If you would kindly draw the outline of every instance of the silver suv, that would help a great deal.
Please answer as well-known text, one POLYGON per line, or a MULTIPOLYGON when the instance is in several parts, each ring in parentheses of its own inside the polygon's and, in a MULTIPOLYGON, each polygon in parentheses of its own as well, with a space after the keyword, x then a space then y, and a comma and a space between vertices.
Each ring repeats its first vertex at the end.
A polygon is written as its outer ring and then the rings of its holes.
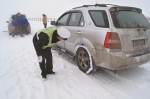
POLYGON ((93 5, 86 5, 74 8, 70 10, 65 12, 57 21, 58 22, 53 21, 52 20, 51 25, 55 25, 57 27, 62 27, 66 28, 70 31, 71 35, 66 41, 62 41, 57 43, 57 46, 74 55, 77 62, 77 64, 80 70, 86 73, 90 73, 91 71, 96 69, 97 66, 103 67, 112 70, 117 70, 129 68, 133 67, 138 66, 147 62, 150 61, 150 25, 148 21, 144 15, 142 14, 142 10, 139 8, 123 6, 119 6, 110 4, 97 4, 93 5))

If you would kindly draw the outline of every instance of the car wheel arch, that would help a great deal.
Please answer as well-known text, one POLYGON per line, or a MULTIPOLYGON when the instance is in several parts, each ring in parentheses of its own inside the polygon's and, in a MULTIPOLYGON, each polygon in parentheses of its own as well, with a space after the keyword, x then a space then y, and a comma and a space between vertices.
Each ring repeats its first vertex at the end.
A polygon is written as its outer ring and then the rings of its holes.
POLYGON ((74 50, 74 54, 76 57, 76 51, 77 53, 78 49, 82 48, 87 51, 88 55, 89 55, 90 63, 90 69, 89 67, 88 71, 86 71, 86 74, 88 74, 92 71, 95 70, 95 66, 96 67, 92 56, 90 50, 89 52, 89 48, 88 48, 83 44, 80 44, 76 45, 76 46, 74 50))
POLYGON ((86 47, 91 54, 91 57, 92 55, 94 59, 95 57, 93 56, 96 56, 96 51, 92 43, 86 38, 78 39, 80 38, 76 39, 75 43, 74 44, 74 54, 76 54, 75 48, 76 50, 77 46, 80 46, 81 45, 86 47))

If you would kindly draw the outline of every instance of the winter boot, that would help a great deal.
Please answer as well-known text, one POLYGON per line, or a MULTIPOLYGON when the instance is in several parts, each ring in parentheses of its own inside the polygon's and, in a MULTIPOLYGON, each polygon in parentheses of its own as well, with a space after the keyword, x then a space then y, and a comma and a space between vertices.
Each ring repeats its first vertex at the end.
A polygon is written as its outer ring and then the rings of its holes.
POLYGON ((56 74, 56 73, 52 71, 53 72, 46 73, 49 74, 56 74))

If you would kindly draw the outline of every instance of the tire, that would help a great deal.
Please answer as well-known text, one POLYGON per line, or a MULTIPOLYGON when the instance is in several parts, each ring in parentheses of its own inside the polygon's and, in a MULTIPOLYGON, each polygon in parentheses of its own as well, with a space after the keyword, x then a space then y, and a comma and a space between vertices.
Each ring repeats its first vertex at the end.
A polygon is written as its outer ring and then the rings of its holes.
POLYGON ((85 73, 89 70, 90 66, 90 61, 88 53, 84 48, 79 48, 76 53, 76 59, 78 67, 81 71, 85 73))

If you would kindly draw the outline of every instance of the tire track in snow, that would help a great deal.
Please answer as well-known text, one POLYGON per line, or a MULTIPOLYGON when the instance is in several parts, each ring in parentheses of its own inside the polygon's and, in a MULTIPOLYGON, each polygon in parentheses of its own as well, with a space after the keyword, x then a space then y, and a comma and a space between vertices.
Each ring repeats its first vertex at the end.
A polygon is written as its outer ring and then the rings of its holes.
MULTIPOLYGON (((139 67, 134 67, 136 68, 132 68, 124 70, 119 70, 115 75, 113 72, 103 68, 97 70, 96 72, 89 74, 89 77, 99 84, 99 85, 104 87, 109 92, 115 96, 119 99, 124 97, 124 99, 132 99, 134 98, 139 99, 143 98, 144 99, 149 99, 150 95, 147 95, 146 89, 150 87, 147 87, 150 85, 149 82, 150 77, 147 75, 149 75, 149 71, 147 69, 143 69, 139 67), (147 83, 145 83, 144 79, 145 81, 146 79, 147 83), (115 92, 116 90, 117 92, 117 93, 115 92), (144 88, 142 87, 145 86, 144 88), (111 90, 112 89, 114 90, 111 90)), ((63 57, 63 59, 68 60, 68 61, 76 66, 77 66, 75 62, 69 59, 70 56, 63 53, 61 54, 66 57, 63 57)))
POLYGON ((144 69, 140 69, 138 66, 137 68, 135 68, 124 70, 117 71, 117 72, 115 75, 113 72, 106 69, 100 68, 102 69, 99 69, 95 72, 88 75, 89 77, 98 83, 99 83, 100 86, 102 86, 112 94, 115 96, 117 96, 122 99, 121 97, 124 96, 125 98, 123 99, 129 98, 134 99, 132 98, 140 99, 144 97, 150 97, 150 95, 145 95, 146 93, 146 88, 141 88, 140 85, 141 83, 143 87, 142 79, 143 81, 142 76, 142 75, 146 75, 147 74, 145 70, 144 69), (141 73, 141 78, 139 73, 139 72, 141 73), (145 92, 145 93, 143 92, 144 90, 145 92), (142 93, 142 94, 140 93, 141 91, 142 93), (116 93, 117 91, 117 95, 116 93), (122 95, 119 95, 120 94, 122 95))
MULTIPOLYGON (((94 73, 92 73, 88 75, 88 76, 101 86, 105 89, 111 94, 114 96, 118 99, 133 99, 129 96, 125 94, 127 93, 122 92, 123 89, 119 90, 120 89, 116 88, 117 85, 115 84, 118 84, 119 79, 115 79, 112 75, 110 75, 106 72, 102 70, 99 70, 99 69, 94 73)), ((122 82, 121 80, 120 83, 122 82)))
POLYGON ((3 99, 6 97, 9 99, 41 99, 46 97, 44 96, 42 96, 44 92, 44 88, 43 84, 39 78, 37 76, 35 69, 39 69, 35 59, 35 55, 31 55, 31 52, 35 49, 31 49, 33 48, 31 37, 32 39, 32 36, 27 36, 23 38, 17 36, 13 38, 6 34, 5 35, 1 35, 0 38, 1 45, 0 54, 1 55, 0 62, 3 66, 1 64, 0 69, 0 89, 4 89, 2 90, 0 90, 0 98, 3 99), (31 43, 27 44, 29 43, 25 40, 31 40, 31 43), (36 64, 37 66, 37 67, 35 66, 36 64))

